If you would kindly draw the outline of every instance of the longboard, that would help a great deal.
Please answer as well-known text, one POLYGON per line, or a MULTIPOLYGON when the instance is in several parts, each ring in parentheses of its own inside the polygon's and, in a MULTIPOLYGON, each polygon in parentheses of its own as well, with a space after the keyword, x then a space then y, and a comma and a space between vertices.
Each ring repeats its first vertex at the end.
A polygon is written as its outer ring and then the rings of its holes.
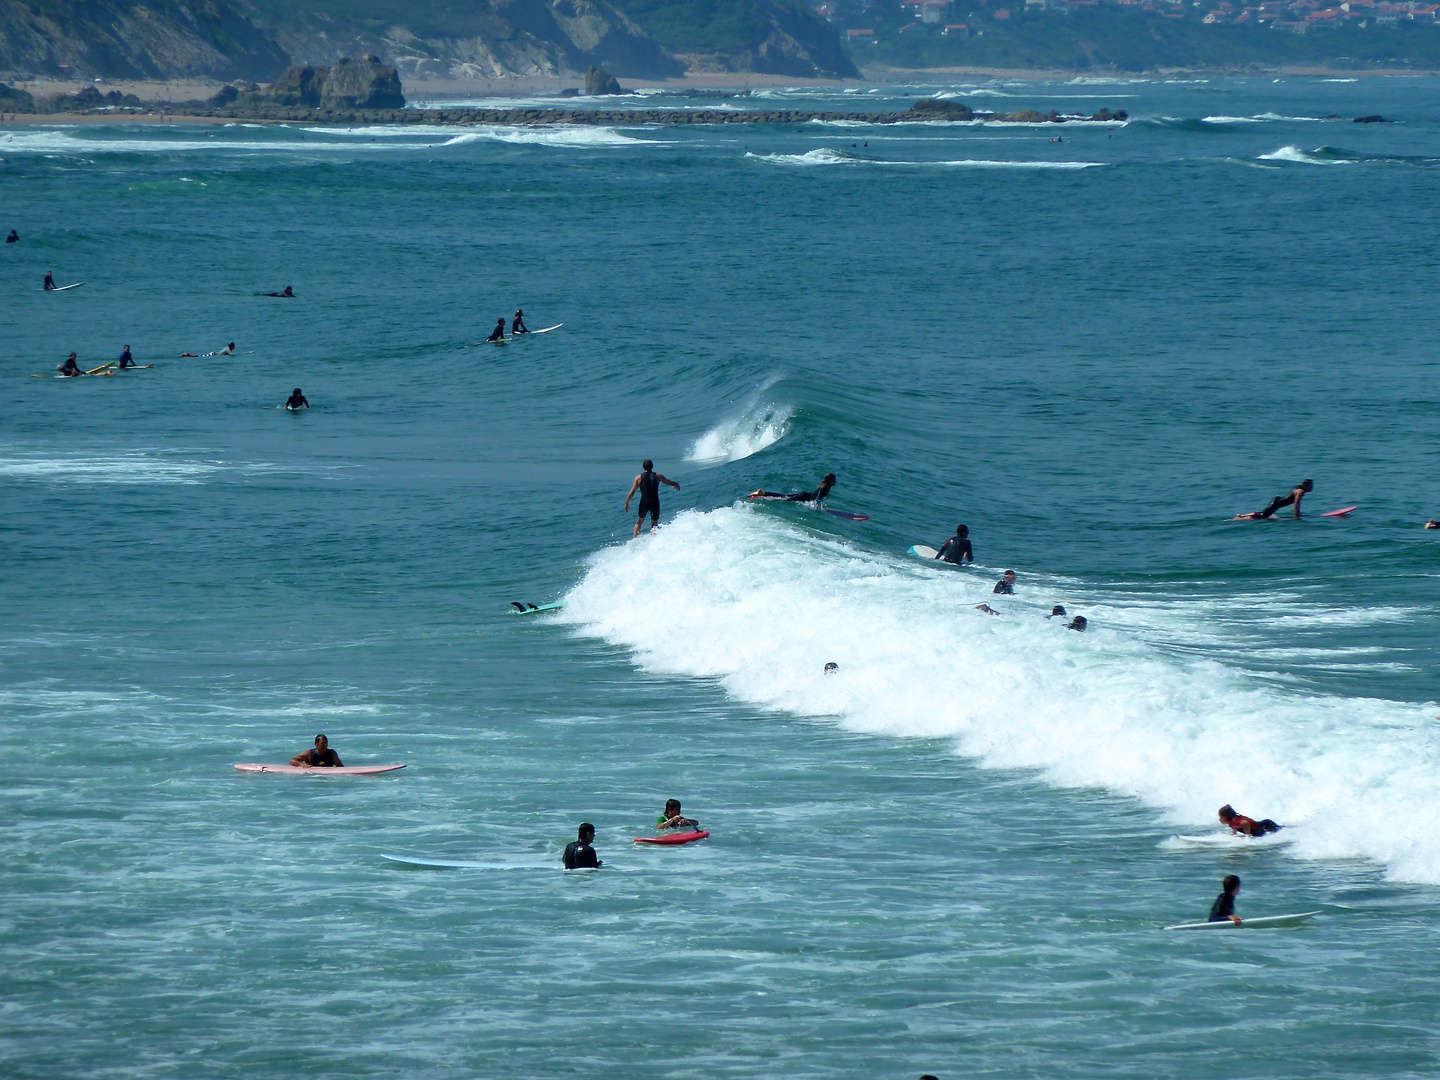
POLYGON ((381 859, 407 866, 440 869, 555 869, 552 865, 488 863, 458 860, 429 859, 389 854, 381 854, 381 859))
POLYGON ((119 361, 112 361, 85 371, 84 374, 89 375, 94 375, 114 366, 119 361))
POLYGON ((1200 835, 1173 835, 1168 842, 1172 845, 1200 849, 1213 849, 1242 850, 1281 847, 1294 841, 1294 836, 1272 833, 1257 837, 1226 833, 1213 833, 1200 835))
POLYGON ((710 832, 703 830, 694 830, 692 831, 659 835, 652 837, 641 837, 633 839, 635 844, 665 845, 680 845, 709 838, 710 832))
POLYGON ((1287 915, 1253 918, 1245 918, 1237 925, 1228 919, 1211 922, 1204 922, 1180 924, 1165 927, 1166 930, 1236 929, 1296 926, 1321 912, 1311 911, 1287 915))
POLYGON ((929 559, 933 560, 937 558, 939 553, 937 549, 924 545, 912 545, 908 550, 908 553, 917 557, 929 559))
POLYGON ((512 606, 515 610, 510 613, 514 614, 525 615, 541 613, 558 609, 565 606, 563 601, 541 605, 527 604, 511 601, 512 606))
POLYGON ((1351 506, 1322 513, 1320 516, 1325 517, 1342 517, 1349 514, 1358 508, 1358 504, 1355 506, 1351 506))
POLYGON ((553 331, 563 326, 565 324, 555 324, 555 325, 539 329, 526 331, 522 333, 511 334, 514 337, 523 337, 535 334, 541 334, 553 331))
POLYGON ((67 291, 71 289, 79 287, 86 282, 79 282, 64 286, 58 286, 51 289, 42 290, 49 292, 54 292, 67 291))
POLYGON ((238 763, 233 766, 238 771, 247 773, 304 774, 350 776, 373 775, 395 771, 405 768, 406 764, 394 764, 371 766, 345 767, 319 767, 295 766, 284 764, 238 763))

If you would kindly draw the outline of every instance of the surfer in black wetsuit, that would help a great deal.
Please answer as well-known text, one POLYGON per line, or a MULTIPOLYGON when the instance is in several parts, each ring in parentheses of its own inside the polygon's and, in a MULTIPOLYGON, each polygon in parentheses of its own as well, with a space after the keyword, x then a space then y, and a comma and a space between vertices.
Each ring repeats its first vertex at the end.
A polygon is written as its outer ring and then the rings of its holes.
POLYGON ((758 490, 750 494, 749 498, 778 499, 788 501, 819 503, 825 498, 836 483, 836 475, 828 472, 815 490, 787 494, 758 490))
POLYGON ((1207 921, 1214 922, 1229 920, 1238 926, 1244 921, 1234 913, 1235 900, 1241 886, 1241 882, 1237 875, 1228 875, 1222 881, 1223 890, 1212 905, 1207 921))
POLYGON ((328 739, 324 734, 320 734, 315 737, 313 749, 302 752, 290 760, 290 765, 300 767, 343 767, 343 763, 336 752, 328 747, 328 739))
POLYGON ((1237 515, 1234 520, 1261 520, 1271 518, 1278 510, 1293 504, 1294 509, 1293 516, 1298 519, 1302 516, 1300 511, 1301 501, 1306 494, 1313 490, 1313 481, 1307 478, 1299 485, 1291 490, 1287 495, 1277 496, 1261 511, 1237 515))
POLYGON ((523 311, 517 308, 512 321, 511 334, 524 334, 530 332, 523 322, 523 311))
POLYGON ((299 387, 296 387, 285 403, 284 408, 289 411, 295 411, 302 408, 309 409, 309 404, 299 387))
POLYGON ((956 535, 948 539, 934 557, 952 564, 959 565, 967 558, 973 563, 973 555, 971 543, 968 539, 968 527, 962 524, 957 526, 956 535))
POLYGON ((660 511, 659 500, 659 484, 663 483, 679 490, 681 485, 660 474, 653 471, 653 463, 649 458, 642 462, 642 473, 637 475, 625 500, 624 509, 627 513, 632 498, 638 489, 640 493, 639 509, 633 536, 637 537, 647 514, 651 516, 651 532, 657 528, 660 511))
POLYGON ((58 371, 62 377, 69 377, 78 376, 84 374, 82 370, 78 368, 77 359, 77 353, 71 352, 68 357, 62 364, 57 366, 58 371))
POLYGON ((292 286, 287 285, 282 292, 269 292, 260 295, 272 297, 294 298, 294 295, 292 286))
POLYGON ((137 366, 134 361, 130 347, 127 343, 123 349, 118 362, 118 367, 121 369, 137 366))
POLYGON ((1012 570, 1006 570, 1001 580, 996 583, 992 591, 995 594, 1010 595, 1014 594, 1014 584, 1016 580, 1016 573, 1012 570))
POLYGON ((504 340, 505 334, 505 318, 499 318, 495 327, 487 339, 487 342, 499 342, 504 340))
POLYGON ((1086 630, 1088 625, 1086 617, 1076 615, 1071 622, 1067 624, 1067 629, 1082 632, 1086 630))
POLYGON ((6 244, 15 243, 19 241, 18 233, 12 229, 6 239, 6 244))
POLYGON ((563 857, 564 868, 568 870, 579 868, 599 868, 602 864, 591 844, 595 834, 595 826, 585 821, 579 826, 577 839, 566 846, 563 857))
POLYGON ((53 279, 53 272, 47 272, 45 276, 43 287, 45 291, 54 291, 57 287, 53 279))

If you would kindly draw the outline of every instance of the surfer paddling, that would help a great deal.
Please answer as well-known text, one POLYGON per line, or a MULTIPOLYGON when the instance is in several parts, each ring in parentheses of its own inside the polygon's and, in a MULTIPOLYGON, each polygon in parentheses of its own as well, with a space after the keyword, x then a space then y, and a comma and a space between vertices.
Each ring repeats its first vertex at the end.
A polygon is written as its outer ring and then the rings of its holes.
POLYGON ((1282 827, 1271 819, 1263 819, 1259 821, 1236 812, 1231 805, 1227 804, 1218 809, 1218 820, 1230 828, 1232 835, 1239 834, 1258 838, 1266 834, 1279 831, 1282 827))
POLYGON ((747 497, 753 499, 767 499, 802 502, 808 502, 818 504, 825 498, 836 483, 836 475, 828 472, 817 487, 813 490, 787 494, 760 490, 750 493, 747 497))
POLYGON ((293 287, 288 285, 281 291, 264 293, 259 295, 270 297, 294 298, 293 287))
POLYGON ((1241 882, 1237 875, 1228 875, 1223 879, 1222 886, 1223 890, 1212 905, 1207 922, 1232 921, 1236 926, 1241 925, 1243 919, 1234 913, 1235 900, 1241 887, 1241 882))
POLYGON ((657 830, 662 830, 680 828, 693 828, 698 827, 698 821, 683 816, 681 812, 681 802, 677 799, 671 798, 666 801, 663 814, 659 819, 656 826, 657 830))
POLYGON ((636 491, 640 491, 638 514, 633 536, 637 538, 647 513, 651 518, 651 531, 658 529, 658 520, 660 512, 659 497, 659 484, 663 483, 680 491, 680 484, 669 479, 653 470, 653 460, 645 459, 642 463, 642 473, 637 475, 625 500, 624 511, 628 513, 630 502, 636 491))
POLYGON ((327 737, 323 734, 318 734, 314 740, 314 748, 303 752, 292 758, 289 762, 290 766, 301 767, 339 768, 344 764, 334 750, 329 748, 327 737))
POLYGON ((591 845, 595 834, 595 826, 585 821, 578 827, 578 838, 567 845, 563 855, 564 868, 568 870, 580 868, 598 868, 603 864, 591 845))
POLYGON ((1301 501, 1305 495, 1313 490, 1313 480, 1306 478, 1286 495, 1274 497, 1263 511, 1236 515, 1232 520, 1263 520, 1271 518, 1279 509, 1293 505, 1293 516, 1297 519, 1301 517, 1301 501))
POLYGON ((287 411, 296 411, 303 408, 308 410, 310 407, 309 402, 303 394, 301 388, 295 387, 290 396, 285 402, 284 407, 287 411))
POLYGON ((956 535, 948 538, 933 558, 937 560, 942 560, 955 565, 960 565, 967 559, 973 563, 973 554, 971 544, 968 538, 968 527, 963 524, 957 526, 956 535))

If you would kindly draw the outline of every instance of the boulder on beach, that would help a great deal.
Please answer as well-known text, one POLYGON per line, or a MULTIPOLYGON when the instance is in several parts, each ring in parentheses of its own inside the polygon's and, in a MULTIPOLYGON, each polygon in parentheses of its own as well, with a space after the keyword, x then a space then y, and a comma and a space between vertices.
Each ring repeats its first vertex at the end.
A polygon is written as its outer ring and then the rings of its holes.
POLYGON ((625 93, 619 83, 611 73, 603 69, 591 66, 586 74, 584 91, 587 96, 616 95, 625 93))
POLYGON ((972 119, 974 114, 971 108, 961 102, 945 99, 930 98, 917 100, 911 107, 911 112, 918 114, 924 119, 966 121, 972 119))
MULTIPOLYGON (((367 55, 359 61, 343 57, 332 66, 296 65, 288 69, 270 86, 254 95, 258 101, 290 107, 303 107, 325 109, 399 109, 406 105, 396 67, 380 63, 378 57, 367 55)), ((214 100, 218 104, 230 104, 219 100, 232 87, 223 88, 214 100)))
POLYGON ((19 112, 34 112, 34 98, 29 92, 0 83, 0 110, 19 112))

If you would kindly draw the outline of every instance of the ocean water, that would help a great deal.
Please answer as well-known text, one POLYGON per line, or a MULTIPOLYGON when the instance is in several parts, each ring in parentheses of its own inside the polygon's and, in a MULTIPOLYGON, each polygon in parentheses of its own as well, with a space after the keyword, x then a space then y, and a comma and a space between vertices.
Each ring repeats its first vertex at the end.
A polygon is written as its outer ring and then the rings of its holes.
POLYGON ((1127 124, 437 130, 93 125, 0 130, 0 230, 5 332, 0 353, 0 896, 0 1075, 19 1078, 322 1077, 1424 1077, 1440 1069, 1440 633, 1440 532, 1440 414, 1436 375, 1440 80, 1254 79, 1009 82, 758 92, 732 108, 894 109, 933 92, 992 108, 1127 109, 1127 124), (1241 914, 1321 911, 1301 929, 1186 935, 1160 928, 1204 917, 1226 873, 1242 876, 1241 914), (371 779, 239 775, 234 762, 288 760, 323 730, 347 764, 407 762, 405 771, 371 779), (1223 802, 1286 823, 1285 844, 1202 850, 1171 838, 1214 833, 1223 802), (632 541, 624 492, 647 455, 671 478, 660 532, 632 541), (713 836, 674 851, 633 845, 673 795, 713 836), (868 522, 742 499, 752 489, 808 489, 828 470, 840 478, 828 503, 868 522), (150 370, 76 381, 50 377, 71 349, 91 368, 128 345, 150 370), (968 523, 977 564, 957 571, 908 556, 968 523), (594 822, 604 870, 563 874, 558 856, 582 819, 594 822), (1231 523, 1306 477, 1306 519, 1231 523), (496 348, 481 342, 516 307, 553 333, 496 348), (427 872, 385 862, 382 853, 479 862, 477 869, 427 872), (1090 620, 1083 636, 1044 616, 1056 602, 1090 620), (520 618, 509 604, 557 601, 560 612, 520 618), (298 416, 278 408, 296 385, 314 406, 298 416), (1019 575, 1013 598, 990 592, 1005 568, 1019 575), (178 359, 236 341, 236 357, 178 359), (44 272, 82 289, 43 294, 44 272))

